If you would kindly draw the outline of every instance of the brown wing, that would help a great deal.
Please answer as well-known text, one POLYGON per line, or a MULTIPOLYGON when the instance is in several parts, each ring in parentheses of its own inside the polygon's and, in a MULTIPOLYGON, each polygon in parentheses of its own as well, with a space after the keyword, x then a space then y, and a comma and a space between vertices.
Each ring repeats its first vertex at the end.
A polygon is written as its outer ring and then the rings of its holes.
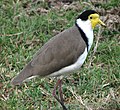
POLYGON ((48 75, 61 69, 76 62, 76 61, 80 55, 84 52, 86 44, 84 42, 80 35, 80 33, 77 28, 77 27, 73 26, 75 27, 69 28, 70 29, 64 31, 56 36, 44 45, 41 51, 40 49, 39 55, 38 53, 37 56, 33 58, 32 62, 31 60, 31 65, 38 70, 32 74, 43 76, 44 76, 48 75), (68 35, 69 32, 69 37, 68 35))
POLYGON ((76 62, 76 61, 80 55, 84 52, 86 44, 85 43, 81 36, 79 31, 77 27, 75 26, 74 26, 70 28, 57 35, 51 39, 38 51, 34 57, 29 63, 20 73, 13 81, 13 84, 16 85, 24 80, 29 77, 32 76, 38 75, 43 77, 48 75, 61 69, 76 62))

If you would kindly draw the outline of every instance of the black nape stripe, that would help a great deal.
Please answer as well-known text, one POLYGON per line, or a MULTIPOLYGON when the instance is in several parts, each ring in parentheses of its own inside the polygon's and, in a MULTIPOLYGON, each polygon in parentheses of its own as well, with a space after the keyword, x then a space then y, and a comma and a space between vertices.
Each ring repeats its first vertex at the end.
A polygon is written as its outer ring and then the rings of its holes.
POLYGON ((88 39, 83 31, 78 25, 76 22, 75 24, 77 27, 82 37, 85 42, 87 47, 87 52, 88 50, 88 45, 89 47, 88 43, 88 39))

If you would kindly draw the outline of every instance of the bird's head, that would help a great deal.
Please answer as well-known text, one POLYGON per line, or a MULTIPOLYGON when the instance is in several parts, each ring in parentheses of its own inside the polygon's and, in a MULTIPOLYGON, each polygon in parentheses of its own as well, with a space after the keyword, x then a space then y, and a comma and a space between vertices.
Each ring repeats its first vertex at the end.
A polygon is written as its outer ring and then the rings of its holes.
POLYGON ((94 27, 99 24, 103 26, 107 26, 100 20, 100 17, 98 13, 96 11, 92 10, 87 10, 83 12, 78 16, 79 17, 76 19, 80 19, 82 21, 90 21, 92 28, 92 29, 96 28, 94 27))

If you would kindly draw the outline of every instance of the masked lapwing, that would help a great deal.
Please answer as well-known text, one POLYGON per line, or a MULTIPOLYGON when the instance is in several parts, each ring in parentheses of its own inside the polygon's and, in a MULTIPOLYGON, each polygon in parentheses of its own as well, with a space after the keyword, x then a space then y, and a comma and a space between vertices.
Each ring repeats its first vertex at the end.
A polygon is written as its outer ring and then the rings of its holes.
MULTIPOLYGON (((64 76, 73 72, 80 69, 80 68, 83 64, 85 60, 92 45, 93 41, 93 30, 97 24, 99 24, 103 26, 105 26, 105 24, 100 20, 100 16, 99 15, 96 11, 92 10, 86 10, 79 15, 75 21, 75 24, 71 27, 67 29, 53 37, 46 43, 42 46, 40 50, 38 50, 38 51, 33 58, 23 69, 12 81, 11 83, 14 85, 21 85, 25 80, 34 76, 47 77, 53 77, 64 76)), ((53 95, 62 106, 64 110, 67 110, 65 106, 64 106, 62 94, 61 85, 62 82, 60 78, 59 78, 55 86, 53 91, 53 95), (57 90, 59 86, 60 98, 60 100, 56 95, 56 88, 57 90)))

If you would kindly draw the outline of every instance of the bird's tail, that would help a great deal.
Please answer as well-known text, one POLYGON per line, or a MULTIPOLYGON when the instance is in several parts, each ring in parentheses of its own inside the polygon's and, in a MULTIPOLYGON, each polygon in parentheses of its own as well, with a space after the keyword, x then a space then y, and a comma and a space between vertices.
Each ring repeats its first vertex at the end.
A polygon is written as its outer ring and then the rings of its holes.
POLYGON ((33 69, 30 63, 28 63, 28 64, 16 77, 12 79, 11 84, 14 85, 21 85, 23 81, 32 76, 33 76, 33 69))

